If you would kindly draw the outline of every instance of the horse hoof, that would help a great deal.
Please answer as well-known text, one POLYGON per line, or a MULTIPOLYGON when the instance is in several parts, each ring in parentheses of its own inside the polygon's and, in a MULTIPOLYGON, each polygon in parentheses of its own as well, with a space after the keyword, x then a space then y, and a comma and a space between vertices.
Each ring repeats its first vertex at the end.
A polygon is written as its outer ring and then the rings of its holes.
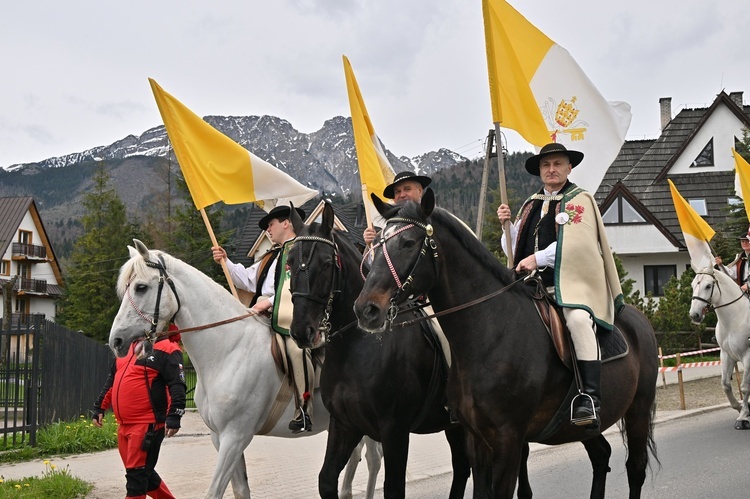
POLYGON ((735 429, 738 430, 745 430, 750 429, 750 421, 746 420, 737 420, 735 423, 735 429))

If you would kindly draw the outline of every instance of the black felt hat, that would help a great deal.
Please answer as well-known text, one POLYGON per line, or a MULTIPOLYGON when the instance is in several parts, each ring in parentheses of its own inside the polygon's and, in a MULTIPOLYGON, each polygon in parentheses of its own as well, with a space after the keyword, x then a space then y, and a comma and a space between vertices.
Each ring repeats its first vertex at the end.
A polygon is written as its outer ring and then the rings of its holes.
POLYGON ((525 165, 526 170, 531 174, 536 176, 540 176, 540 162, 543 157, 553 154, 564 154, 569 158, 572 167, 576 167, 582 160, 585 155, 581 152, 567 149, 563 144, 557 143, 551 143, 544 146, 537 155, 531 157, 526 160, 525 165))
MULTIPOLYGON (((258 224, 260 228, 264 231, 268 229, 269 222, 273 219, 284 218, 288 218, 290 215, 290 206, 276 206, 267 214, 260 220, 258 224)), ((296 212, 300 215, 300 218, 304 220, 305 216, 305 212, 299 208, 295 208, 296 212)))
POLYGON ((385 187, 383 193, 384 197, 391 199, 395 198, 394 190, 396 185, 403 181, 408 180, 416 181, 425 189, 431 182, 431 178, 426 176, 421 176, 409 171, 403 171, 395 175, 393 183, 392 183, 385 187))

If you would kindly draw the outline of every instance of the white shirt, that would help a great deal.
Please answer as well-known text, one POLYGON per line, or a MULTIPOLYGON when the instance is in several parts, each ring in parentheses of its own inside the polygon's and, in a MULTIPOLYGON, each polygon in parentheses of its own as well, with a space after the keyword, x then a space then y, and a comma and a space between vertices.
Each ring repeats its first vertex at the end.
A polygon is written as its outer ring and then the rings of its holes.
MULTIPOLYGON (((538 267, 554 267, 555 263, 556 255, 557 241, 555 241, 548 246, 534 253, 538 267)), ((511 224, 511 242, 512 248, 516 248, 516 242, 519 230, 518 225, 521 221, 519 220, 511 224)), ((507 256, 508 252, 506 242, 505 231, 503 231, 503 236, 501 239, 501 245, 507 256)), ((544 195, 553 196, 558 194, 559 190, 550 192, 543 188, 544 195)))
MULTIPOLYGON (((257 289, 258 272, 262 259, 247 268, 240 264, 232 262, 227 258, 226 262, 229 273, 235 286, 251 293, 255 293, 257 289)), ((275 274, 278 258, 274 258, 270 265, 261 289, 261 295, 268 298, 272 305, 274 303, 275 293, 275 274)), ((295 238, 290 238, 288 241, 295 238)))

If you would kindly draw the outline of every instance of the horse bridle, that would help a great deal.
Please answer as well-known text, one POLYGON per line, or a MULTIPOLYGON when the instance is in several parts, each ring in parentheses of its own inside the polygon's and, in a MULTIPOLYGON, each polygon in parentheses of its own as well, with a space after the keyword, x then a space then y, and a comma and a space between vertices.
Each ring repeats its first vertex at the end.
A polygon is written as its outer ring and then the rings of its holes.
POLYGON ((324 313, 318 325, 318 329, 326 338, 329 337, 331 326, 330 317, 336 293, 340 293, 340 281, 341 263, 338 249, 331 233, 331 240, 316 236, 300 236, 296 237, 294 246, 299 248, 299 260, 298 271, 295 275, 295 290, 292 294, 292 303, 297 298, 302 298, 325 305, 324 313), (329 293, 327 299, 321 299, 311 294, 310 276, 309 272, 310 266, 317 243, 321 243, 330 246, 333 250, 333 257, 335 266, 329 293), (306 257, 303 253, 302 245, 295 244, 299 241, 308 241, 313 243, 306 257), (304 290, 300 291, 296 290, 303 287, 300 283, 304 284, 304 290))
POLYGON ((173 293, 177 302, 177 309, 168 322, 173 323, 176 316, 179 312, 181 307, 180 299, 173 282, 166 272, 166 265, 161 254, 158 257, 159 262, 153 262, 146 260, 145 264, 149 267, 157 269, 160 274, 154 314, 153 319, 149 319, 136 305, 130 293, 130 286, 135 277, 135 273, 126 285, 126 293, 131 306, 135 309, 139 316, 151 324, 150 330, 145 332, 145 339, 153 343, 159 335, 156 330, 159 322, 159 310, 163 287, 166 281, 173 293))
POLYGON ((713 283, 710 294, 708 300, 698 296, 693 295, 690 300, 696 300, 707 304, 707 308, 710 307, 715 310, 732 304, 740 300, 746 293, 741 292, 739 296, 735 299, 727 303, 717 306, 713 305, 711 301, 713 295, 714 289, 718 289, 720 297, 722 292, 719 285, 718 281, 713 273, 705 272, 697 272, 697 275, 707 275, 711 277, 713 283))
MULTIPOLYGON (((389 224, 402 223, 407 224, 402 227, 385 236, 385 230, 381 231, 381 235, 379 241, 373 245, 371 251, 373 251, 378 247, 382 247, 383 254, 389 269, 397 287, 397 291, 390 300, 390 305, 386 314, 387 327, 390 329, 394 320, 399 312, 399 307, 396 302, 402 292, 405 292, 414 280, 413 276, 423 257, 427 255, 428 250, 432 251, 433 257, 433 263, 437 275, 437 260, 438 256, 437 245, 433 237, 433 228, 431 224, 426 224, 416 220, 399 217, 394 217, 386 221, 386 228, 389 224), (388 251, 386 242, 399 234, 415 227, 422 228, 425 232, 425 236, 419 254, 410 271, 402 284, 388 251)), ((368 254, 363 257, 362 265, 360 267, 360 273, 362 273, 362 266, 368 254)))

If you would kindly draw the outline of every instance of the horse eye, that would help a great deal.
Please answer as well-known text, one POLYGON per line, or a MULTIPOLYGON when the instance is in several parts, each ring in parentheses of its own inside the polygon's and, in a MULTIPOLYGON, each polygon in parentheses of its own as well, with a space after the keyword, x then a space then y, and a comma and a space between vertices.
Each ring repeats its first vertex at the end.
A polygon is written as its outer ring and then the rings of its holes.
POLYGON ((148 288, 148 286, 144 284, 137 284, 135 287, 136 292, 145 292, 148 288))
POLYGON ((414 246, 417 243, 413 240, 409 239, 408 240, 404 240, 402 248, 403 247, 404 249, 408 249, 414 246))

